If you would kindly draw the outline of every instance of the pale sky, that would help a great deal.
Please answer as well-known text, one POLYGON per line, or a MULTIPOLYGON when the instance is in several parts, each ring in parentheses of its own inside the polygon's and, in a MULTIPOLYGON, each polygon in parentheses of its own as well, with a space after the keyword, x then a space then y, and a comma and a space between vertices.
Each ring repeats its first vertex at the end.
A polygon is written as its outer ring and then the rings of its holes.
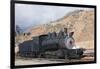
POLYGON ((15 4, 15 24, 20 26, 21 27, 26 28, 30 26, 35 26, 41 24, 49 23, 50 21, 54 21, 58 19, 63 17, 64 16, 68 13, 75 10, 80 10, 81 9, 86 10, 90 10, 92 9, 85 8, 71 7, 58 6, 54 6, 42 5, 36 5, 22 4, 15 4))

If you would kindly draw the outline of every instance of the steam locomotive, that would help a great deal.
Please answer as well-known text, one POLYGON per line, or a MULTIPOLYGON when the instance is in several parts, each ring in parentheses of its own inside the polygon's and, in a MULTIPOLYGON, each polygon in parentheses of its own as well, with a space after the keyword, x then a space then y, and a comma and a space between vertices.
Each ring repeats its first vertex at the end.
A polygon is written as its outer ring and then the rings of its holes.
POLYGON ((39 57, 46 58, 58 58, 73 59, 80 59, 82 57, 84 49, 80 48, 76 49, 78 48, 75 48, 76 44, 75 46, 75 41, 73 37, 74 32, 70 32, 70 33, 67 32, 67 28, 64 28, 63 32, 62 30, 58 33, 54 32, 46 34, 45 34, 38 36, 33 37, 33 38, 32 40, 24 41, 24 42, 19 44, 19 50, 20 56, 24 57, 28 57, 39 58, 39 57))

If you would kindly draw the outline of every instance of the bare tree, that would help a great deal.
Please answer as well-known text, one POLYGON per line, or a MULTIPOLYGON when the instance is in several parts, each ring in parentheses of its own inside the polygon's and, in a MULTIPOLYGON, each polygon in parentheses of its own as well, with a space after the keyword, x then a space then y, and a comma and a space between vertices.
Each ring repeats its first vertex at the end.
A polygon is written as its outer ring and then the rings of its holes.
POLYGON ((21 29, 18 24, 17 26, 16 24, 15 31, 16 36, 17 35, 21 34, 21 29))

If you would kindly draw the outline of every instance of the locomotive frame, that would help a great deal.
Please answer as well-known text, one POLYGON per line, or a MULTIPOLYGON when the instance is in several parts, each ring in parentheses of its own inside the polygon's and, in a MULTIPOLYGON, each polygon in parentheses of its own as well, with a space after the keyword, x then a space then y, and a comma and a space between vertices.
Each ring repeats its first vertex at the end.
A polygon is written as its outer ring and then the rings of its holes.
POLYGON ((56 3, 40 2, 27 1, 23 1, 11 0, 11 29, 10 27, 11 33, 11 60, 10 67, 13 68, 21 68, 34 67, 38 67, 51 66, 67 65, 83 64, 97 63, 96 62, 96 6, 92 5, 86 5, 74 4, 70 4, 56 3), (85 8, 83 7, 88 8, 94 8, 95 12, 94 10, 95 14, 94 12, 95 16, 94 14, 95 18, 94 16, 95 21, 94 19, 95 23, 94 21, 94 52, 95 50, 94 55, 94 61, 86 62, 76 62, 65 64, 67 63, 58 63, 54 64, 56 63, 52 64, 54 63, 50 64, 44 64, 30 65, 22 65, 16 66, 15 63, 15 52, 14 54, 15 48, 14 50, 15 42, 15 4, 18 4, 16 3, 21 4, 30 4, 43 5, 56 6, 62 6, 67 7, 65 6, 74 7, 81 7, 85 8))

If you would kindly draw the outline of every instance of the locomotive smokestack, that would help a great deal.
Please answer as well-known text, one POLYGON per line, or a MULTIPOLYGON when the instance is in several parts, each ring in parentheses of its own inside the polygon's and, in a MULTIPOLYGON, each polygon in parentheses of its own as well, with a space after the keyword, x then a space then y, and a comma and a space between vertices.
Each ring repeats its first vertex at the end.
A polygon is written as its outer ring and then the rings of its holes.
POLYGON ((72 37, 74 33, 75 32, 70 32, 69 35, 69 37, 72 37))
POLYGON ((64 32, 67 37, 68 34, 68 29, 66 28, 64 28, 64 32))

